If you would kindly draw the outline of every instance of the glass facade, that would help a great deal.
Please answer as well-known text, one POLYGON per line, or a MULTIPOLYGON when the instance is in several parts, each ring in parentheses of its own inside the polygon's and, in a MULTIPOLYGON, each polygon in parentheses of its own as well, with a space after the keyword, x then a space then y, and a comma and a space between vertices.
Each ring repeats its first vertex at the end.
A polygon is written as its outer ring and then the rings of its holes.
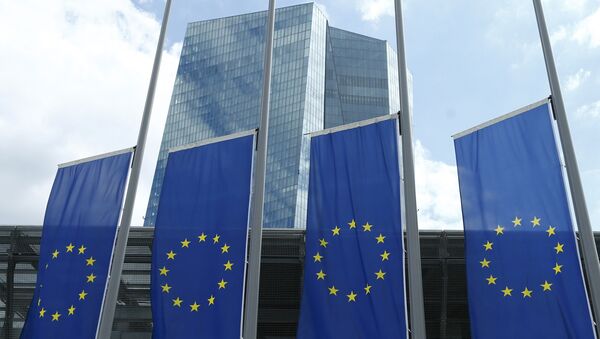
MULTIPOLYGON (((315 4, 309 3, 277 9, 275 26, 270 114, 270 123, 265 195, 264 226, 270 228, 304 228, 307 204, 309 153, 308 133, 322 129, 399 111, 396 56, 388 44, 384 41, 329 27, 325 16, 315 4)), ((192 23, 188 25, 147 209, 145 225, 154 226, 168 150, 174 147, 251 129, 258 128, 262 90, 266 11, 192 23)))

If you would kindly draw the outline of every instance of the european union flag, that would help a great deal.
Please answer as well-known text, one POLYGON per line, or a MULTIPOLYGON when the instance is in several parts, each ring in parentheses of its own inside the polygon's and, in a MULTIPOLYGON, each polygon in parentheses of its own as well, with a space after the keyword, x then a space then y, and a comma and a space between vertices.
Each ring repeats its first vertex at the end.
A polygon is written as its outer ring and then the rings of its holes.
POLYGON ((153 323, 153 338, 241 338, 241 332, 247 239, 254 137, 254 131, 242 136, 169 153, 158 210, 153 247, 151 283, 153 323))
POLYGON ((360 127, 312 137, 310 170, 304 287, 299 325, 297 334, 298 338, 407 338, 405 292, 404 288, 403 237, 400 208, 400 178, 398 148, 398 126, 395 118, 360 127))
POLYGON ((59 168, 51 192, 46 211, 43 228, 36 286, 21 338, 95 338, 105 290, 106 280, 111 261, 113 246, 123 198, 131 157, 131 149, 123 153, 59 168))
POLYGON ((548 100, 508 116, 501 121, 456 138, 455 143, 465 232, 468 297, 473 338, 595 338, 591 316, 567 199, 559 155, 551 121, 548 100))

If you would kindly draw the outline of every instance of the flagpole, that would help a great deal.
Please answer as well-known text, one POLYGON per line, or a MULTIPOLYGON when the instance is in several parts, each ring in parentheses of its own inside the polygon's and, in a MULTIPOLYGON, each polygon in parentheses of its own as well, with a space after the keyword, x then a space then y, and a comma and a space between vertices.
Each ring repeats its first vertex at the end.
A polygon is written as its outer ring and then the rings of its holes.
POLYGON ((243 339, 257 339, 257 330, 259 295, 262 236, 265 181, 266 172, 270 101, 271 79, 273 48, 275 17, 275 0, 269 0, 269 6, 266 30, 266 40, 264 54, 264 72, 260 122, 255 166, 253 171, 254 181, 250 220, 250 243, 248 263, 248 273, 246 285, 244 321, 243 326, 243 339))
POLYGON ((402 139, 402 158, 404 181, 404 195, 407 242, 409 299, 410 311, 410 323, 411 335, 413 339, 425 339, 426 337, 423 296, 420 245, 417 211, 414 162, 412 138, 412 119, 410 109, 408 86, 408 79, 405 50, 404 32, 401 0, 395 0, 395 14, 398 62, 398 69, 400 84, 400 101, 401 105, 400 128, 402 139))
POLYGON ((97 338, 110 338, 120 285, 121 274, 124 261, 129 230, 131 225, 132 215, 145 147, 160 66, 165 36, 172 0, 167 0, 165 6, 161 28, 144 109, 132 165, 131 173, 126 194, 120 226, 117 232, 116 242, 113 254, 113 259, 108 280, 108 284, 106 294, 104 299, 97 338))
MULTIPOLYGON (((587 275, 587 284, 590 291, 592 306, 597 319, 600 315, 600 264, 589 217, 575 153, 557 72, 542 5, 540 0, 533 0, 539 32, 549 80, 552 97, 552 104, 558 127, 566 168, 567 175, 578 228, 585 268, 587 275)), ((600 332, 600 326, 596 320, 596 331, 600 332)))

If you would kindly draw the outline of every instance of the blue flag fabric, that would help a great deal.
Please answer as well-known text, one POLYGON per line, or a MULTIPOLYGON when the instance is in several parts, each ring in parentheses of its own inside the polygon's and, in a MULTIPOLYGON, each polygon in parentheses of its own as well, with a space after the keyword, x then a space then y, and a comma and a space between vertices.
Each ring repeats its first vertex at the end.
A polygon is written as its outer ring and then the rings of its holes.
POLYGON ((311 141, 311 158, 309 188, 304 287, 297 337, 306 339, 325 338, 407 338, 405 292, 404 287, 403 238, 400 207, 400 181, 397 119, 391 119, 361 127, 313 137, 311 141))
POLYGON ((24 327, 20 338, 95 338, 105 290, 107 276, 111 261, 117 223, 119 219, 132 152, 125 153, 61 168, 57 172, 48 203, 43 226, 36 287, 24 327))
POLYGON ((255 134, 170 153, 168 159, 157 215, 153 247, 151 284, 153 323, 153 338, 175 339, 180 338, 240 338, 242 317, 248 223, 254 138, 255 134))
POLYGON ((473 338, 595 338, 594 332, 563 179, 557 146, 550 118, 549 105, 546 103, 457 139, 455 143, 465 233, 468 298, 473 338))

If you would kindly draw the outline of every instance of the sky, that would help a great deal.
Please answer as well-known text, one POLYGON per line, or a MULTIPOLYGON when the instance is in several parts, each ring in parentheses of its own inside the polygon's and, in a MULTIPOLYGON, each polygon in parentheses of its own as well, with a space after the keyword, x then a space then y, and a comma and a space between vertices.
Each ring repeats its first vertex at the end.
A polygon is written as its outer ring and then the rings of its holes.
MULTIPOLYGON (((164 7, 164 0, 18 0, 0 0, 0 78, 0 157, 0 225, 41 225, 57 164, 133 146, 136 141, 164 7)), ((454 151, 451 135, 544 98, 550 94, 532 3, 525 0, 480 1, 476 0, 404 0, 404 11, 407 64, 413 75, 415 154, 419 227, 423 229, 461 229, 462 225, 454 151)), ((598 149, 600 125, 600 0, 544 0, 543 2, 593 228, 600 231, 600 159, 598 149)), ((173 0, 173 4, 142 172, 133 218, 134 225, 142 224, 187 23, 267 9, 268 0, 173 0)), ((395 33, 393 0, 321 0, 317 3, 327 15, 332 26, 386 40, 395 48, 395 33)), ((277 0, 278 8, 307 1, 277 0)))

